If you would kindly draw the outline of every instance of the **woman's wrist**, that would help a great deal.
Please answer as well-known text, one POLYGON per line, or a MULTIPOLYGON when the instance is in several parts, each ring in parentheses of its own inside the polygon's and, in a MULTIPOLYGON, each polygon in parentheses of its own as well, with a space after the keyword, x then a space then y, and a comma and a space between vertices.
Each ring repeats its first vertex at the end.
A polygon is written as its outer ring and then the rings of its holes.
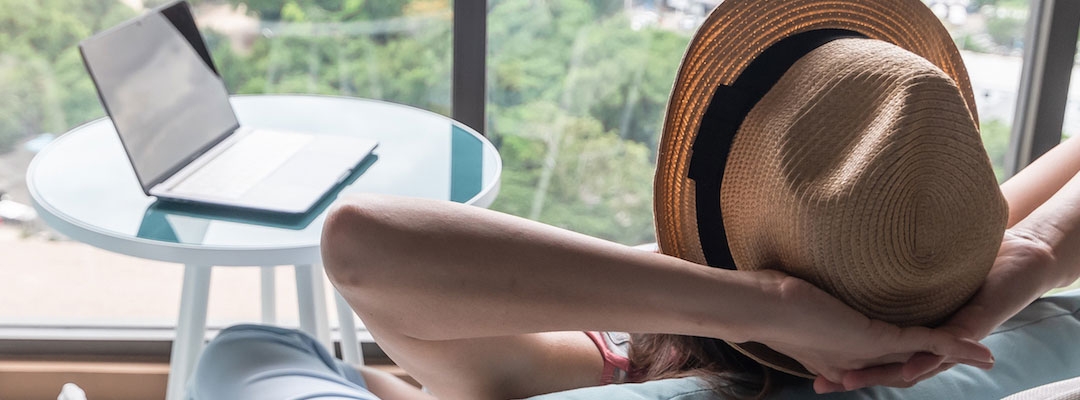
MULTIPOLYGON (((1080 244, 1080 175, 1070 172, 1071 178, 1047 200, 1015 224, 1009 231, 1018 235, 1027 242, 1029 255, 1036 258, 1038 262, 1028 264, 1036 267, 1049 269, 1050 280, 1048 289, 1069 285, 1080 276, 1080 244)), ((1016 219, 1020 215, 1013 215, 1010 219, 1016 219)), ((1079 145, 1080 142, 1070 141, 1079 145)))
POLYGON ((1061 254, 1062 243, 1065 239, 1064 233, 1052 225, 1041 221, 1032 224, 1029 219, 1018 224, 1005 232, 1005 240, 1018 239, 1015 245, 1021 247, 1019 254, 1023 254, 1023 259, 1030 260, 1023 265, 1029 269, 1031 279, 1040 279, 1042 292, 1060 287, 1067 286, 1077 279, 1077 270, 1067 263, 1062 263, 1058 260, 1066 255, 1061 254))
POLYGON ((767 325, 776 318, 775 312, 780 309, 779 290, 782 274, 775 271, 734 271, 716 268, 710 268, 704 271, 706 279, 699 280, 700 285, 686 286, 679 297, 679 305, 672 305, 673 309, 679 310, 678 317, 683 328, 679 329, 682 334, 722 339, 731 342, 757 341, 776 328, 767 325))
POLYGON ((788 303, 791 299, 791 289, 789 284, 785 294, 785 282, 801 282, 785 274, 770 270, 761 270, 757 271, 739 271, 733 275, 738 276, 747 293, 746 297, 748 304, 742 306, 737 320, 731 325, 740 328, 727 340, 737 343, 752 341, 763 342, 776 339, 776 334, 782 332, 785 328, 781 326, 790 307, 788 303))

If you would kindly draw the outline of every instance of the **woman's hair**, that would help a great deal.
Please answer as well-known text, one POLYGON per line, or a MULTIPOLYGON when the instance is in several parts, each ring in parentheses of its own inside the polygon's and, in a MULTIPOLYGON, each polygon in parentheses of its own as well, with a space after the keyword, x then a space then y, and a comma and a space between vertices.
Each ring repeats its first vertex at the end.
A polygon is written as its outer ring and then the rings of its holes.
POLYGON ((739 352, 722 340, 690 336, 663 334, 633 334, 628 357, 632 367, 631 375, 638 381, 694 376, 704 380, 709 388, 723 398, 734 399, 763 399, 772 391, 790 383, 797 382, 800 378, 771 369, 760 364, 739 352))

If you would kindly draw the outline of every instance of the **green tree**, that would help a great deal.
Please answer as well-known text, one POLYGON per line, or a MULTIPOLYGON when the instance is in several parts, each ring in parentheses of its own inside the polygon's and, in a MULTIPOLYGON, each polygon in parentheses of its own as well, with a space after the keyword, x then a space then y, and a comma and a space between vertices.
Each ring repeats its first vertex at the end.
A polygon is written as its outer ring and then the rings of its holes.
POLYGON ((299 12, 304 15, 311 15, 310 21, 337 21, 378 20, 402 15, 403 9, 411 2, 398 0, 228 0, 230 4, 235 5, 243 4, 263 20, 268 21, 293 20, 286 14, 299 12))
MULTIPOLYGON (((653 152, 674 73, 688 36, 658 29, 631 30, 620 0, 491 0, 488 32, 489 136, 499 147, 505 164, 501 194, 494 208, 624 243, 652 241, 651 188, 653 152)), ((319 93, 384 99, 449 114, 451 25, 447 0, 382 1, 364 0, 205 0, 193 2, 197 8, 219 4, 246 7, 250 16, 259 17, 261 34, 240 42, 208 29, 203 33, 220 72, 232 93, 319 93)), ((133 16, 135 12, 114 0, 48 0, 37 2, 0 0, 0 86, 0 147, 6 133, 60 132, 103 113, 73 45, 76 41, 133 16)))
POLYGON ((590 117, 572 117, 561 111, 558 105, 547 102, 537 102, 513 108, 496 117, 505 125, 513 128, 513 134, 504 134, 500 152, 504 161, 502 188, 493 209, 531 218, 576 231, 625 243, 641 243, 653 240, 651 209, 651 182, 653 166, 648 148, 642 144, 624 140, 612 131, 605 132, 598 121, 590 117), (545 183, 545 172, 550 176, 545 183))
POLYGON ((75 125, 104 114, 76 48, 78 41, 134 15, 134 10, 114 0, 44 0, 38 1, 0 0, 0 97, 0 153, 9 150, 14 143, 29 135, 44 132, 61 133, 75 125))
POLYGON ((988 33, 995 43, 1011 48, 1020 48, 1024 39, 1025 20, 1017 18, 992 16, 986 20, 986 28, 988 33))
POLYGON ((633 30, 626 16, 595 7, 597 2, 570 0, 542 2, 506 0, 495 2, 489 17, 489 134, 500 147, 505 165, 501 194, 493 208, 624 243, 638 243, 652 239, 651 202, 652 159, 670 87, 688 37, 660 29, 633 30))
POLYGON ((999 182, 1003 182, 1005 178, 1004 171, 1005 158, 1008 151, 1011 134, 1011 125, 997 119, 993 119, 986 121, 982 121, 980 127, 982 139, 994 169, 995 174, 999 182))
POLYGON ((622 138, 645 144, 654 151, 660 129, 667 100, 682 53, 689 41, 689 37, 658 29, 632 30, 627 19, 619 15, 607 19, 593 29, 588 30, 583 38, 582 51, 583 57, 570 67, 567 88, 582 110, 602 122, 604 129, 617 132, 622 138))

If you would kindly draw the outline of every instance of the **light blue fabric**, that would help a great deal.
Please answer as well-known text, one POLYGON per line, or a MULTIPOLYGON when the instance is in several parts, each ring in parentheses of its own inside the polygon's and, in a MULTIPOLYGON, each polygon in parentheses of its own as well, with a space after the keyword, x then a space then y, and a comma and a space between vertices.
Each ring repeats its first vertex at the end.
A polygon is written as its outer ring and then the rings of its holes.
POLYGON ((195 400, 289 399, 294 400, 309 399, 332 400, 379 400, 366 389, 365 382, 355 369, 332 357, 323 346, 308 335, 300 331, 260 325, 237 325, 222 331, 206 348, 200 358, 188 388, 188 398, 195 400))
MULTIPOLYGON (((875 399, 996 399, 1034 387, 1080 375, 1080 290, 1038 300, 1005 324, 983 341, 995 354, 996 364, 993 370, 985 371, 961 365, 908 389, 874 388, 853 392, 816 396, 808 384, 783 390, 771 398, 782 400, 816 398, 836 400, 875 399)), ((375 400, 354 369, 331 357, 324 348, 307 335, 297 331, 265 326, 244 325, 226 329, 207 347, 197 366, 189 392, 195 400, 232 399, 332 399, 375 400)), ((645 400, 716 400, 694 377, 633 384, 612 385, 579 389, 535 397, 531 400, 583 400, 606 399, 645 400)))
POLYGON ((718 399, 710 390, 702 386, 697 378, 682 378, 653 381, 642 383, 618 384, 585 388, 532 397, 527 400, 593 400, 597 399, 640 400, 714 400, 718 399))

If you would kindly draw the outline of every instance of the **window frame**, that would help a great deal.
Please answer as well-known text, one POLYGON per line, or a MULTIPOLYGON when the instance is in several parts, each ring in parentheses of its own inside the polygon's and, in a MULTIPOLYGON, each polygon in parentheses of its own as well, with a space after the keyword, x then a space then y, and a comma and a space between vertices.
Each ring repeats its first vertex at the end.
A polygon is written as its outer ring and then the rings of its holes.
POLYGON ((1068 0, 1031 0, 1020 84, 1017 95, 1017 106, 1014 112, 1014 122, 1005 164, 1006 177, 1010 177, 1061 142, 1065 111, 1071 77, 1076 55, 1078 34, 1080 30, 1080 2, 1068 0))
MULTIPOLYGON (((1069 82, 1076 53, 1077 36, 1080 31, 1080 3, 1073 0, 1031 0, 1020 85, 1016 110, 1005 167, 1008 177, 1060 142, 1069 82)), ((134 355, 167 358, 176 326, 137 327, 121 325, 63 326, 24 324, 0 324, 0 356, 64 354, 69 355, 134 355)), ((487 0, 461 0, 453 2, 452 107, 452 116, 484 135, 486 124, 487 19, 489 5, 487 0)), ((376 346, 365 328, 357 326, 365 358, 386 358, 385 354, 376 346)), ((331 336, 336 346, 340 346, 340 331, 332 328, 331 336)), ((208 327, 208 336, 212 338, 221 327, 208 327)))

